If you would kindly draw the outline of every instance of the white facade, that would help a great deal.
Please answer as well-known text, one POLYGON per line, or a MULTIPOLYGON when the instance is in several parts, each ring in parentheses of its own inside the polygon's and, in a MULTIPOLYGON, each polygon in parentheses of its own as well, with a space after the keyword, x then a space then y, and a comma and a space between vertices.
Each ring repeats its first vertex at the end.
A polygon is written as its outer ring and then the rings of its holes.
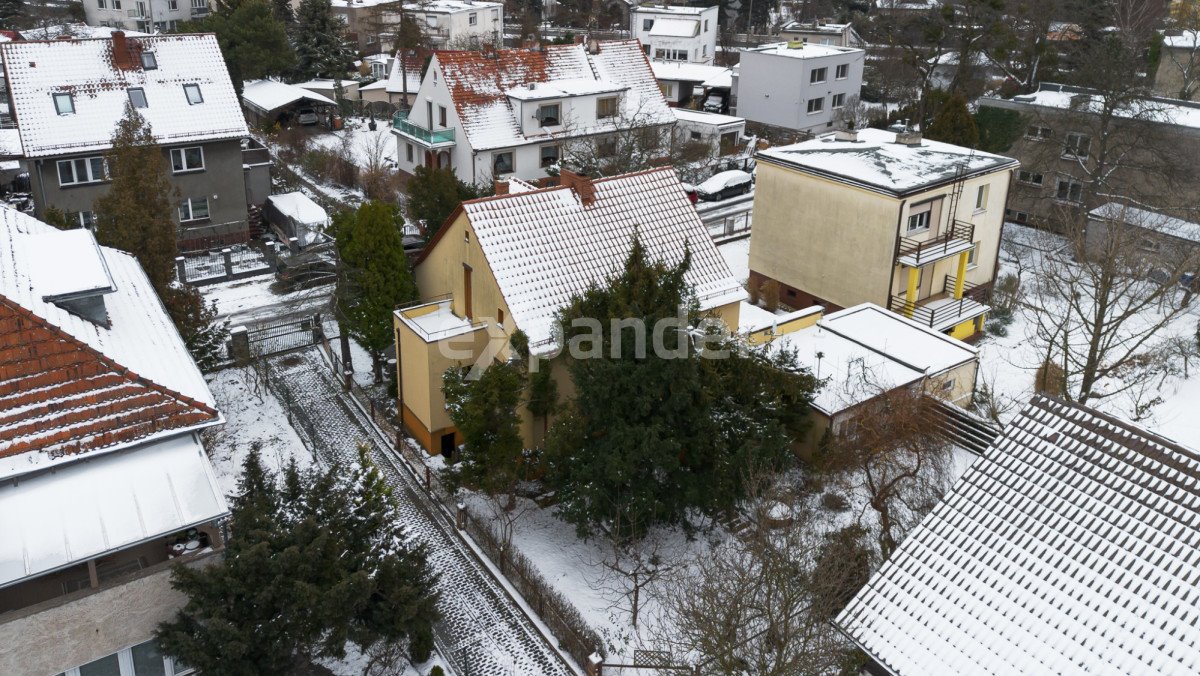
POLYGON ((460 48, 470 46, 472 42, 500 44, 503 38, 504 8, 502 3, 471 0, 432 0, 428 2, 410 3, 404 5, 405 11, 418 21, 434 47, 447 48, 460 48))
POLYGON ((742 51, 740 64, 735 70, 733 91, 737 115, 748 120, 805 132, 817 133, 834 127, 843 107, 861 92, 865 52, 861 49, 797 43, 781 43, 742 51))
POLYGON ((674 132, 676 141, 681 143, 702 141, 712 145, 717 156, 733 154, 740 152, 745 131, 745 122, 744 118, 679 108, 672 109, 678 119, 674 132))
POLYGON ((154 32, 163 32, 175 29, 179 23, 204 18, 211 12, 210 5, 212 0, 82 0, 86 23, 93 26, 106 26, 147 33, 154 32))
POLYGON ((657 60, 712 64, 716 49, 718 26, 718 7, 653 6, 646 5, 634 8, 630 13, 631 35, 640 41, 647 56, 657 60))

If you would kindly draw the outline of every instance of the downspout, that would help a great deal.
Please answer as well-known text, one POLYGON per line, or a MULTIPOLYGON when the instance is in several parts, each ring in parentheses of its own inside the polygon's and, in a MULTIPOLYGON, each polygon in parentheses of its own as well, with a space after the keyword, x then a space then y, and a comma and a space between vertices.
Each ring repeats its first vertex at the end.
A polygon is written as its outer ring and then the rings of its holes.
POLYGON ((888 272, 889 278, 888 293, 884 307, 886 308, 894 294, 895 267, 897 263, 900 244, 900 228, 903 223, 903 214, 908 200, 902 200, 898 209, 897 220, 895 228, 895 235, 893 253, 893 258, 888 272))
POLYGON ((45 210, 47 207, 45 196, 45 183, 42 169, 44 160, 39 158, 35 163, 37 168, 40 198, 39 202, 42 218, 45 218, 45 210))

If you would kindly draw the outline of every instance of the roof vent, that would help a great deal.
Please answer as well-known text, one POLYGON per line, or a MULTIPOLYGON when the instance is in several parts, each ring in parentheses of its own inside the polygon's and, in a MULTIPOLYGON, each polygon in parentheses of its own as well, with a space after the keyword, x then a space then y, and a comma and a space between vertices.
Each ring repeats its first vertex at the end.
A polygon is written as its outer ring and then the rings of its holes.
POLYGON ((834 136, 836 141, 849 142, 858 142, 858 131, 851 126, 849 129, 836 131, 834 136))
POLYGON ((116 290, 105 259, 91 231, 84 229, 50 231, 33 235, 25 240, 25 249, 22 254, 30 264, 30 280, 33 292, 44 300, 97 325, 108 326, 109 322, 103 296, 116 290))
POLYGON ((902 145, 910 147, 921 147, 923 138, 921 132, 917 131, 908 130, 896 133, 896 143, 902 145))

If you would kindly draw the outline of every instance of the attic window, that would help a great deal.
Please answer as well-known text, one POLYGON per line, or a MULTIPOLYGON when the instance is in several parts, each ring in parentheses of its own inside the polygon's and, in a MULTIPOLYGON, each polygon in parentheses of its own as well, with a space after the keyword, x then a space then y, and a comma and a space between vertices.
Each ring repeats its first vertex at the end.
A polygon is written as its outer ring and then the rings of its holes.
POLYGON ((68 93, 54 93, 53 98, 57 114, 62 115, 74 114, 75 110, 72 95, 68 93))
POLYGON ((195 105, 203 103, 202 93, 198 84, 187 84, 183 85, 189 105, 195 105))
POLYGON ((148 51, 143 51, 140 56, 143 69, 148 70, 153 70, 158 68, 156 56, 154 52, 148 51))
POLYGON ((148 107, 147 100, 143 88, 129 88, 128 93, 129 99, 134 108, 139 108, 139 109, 148 107))

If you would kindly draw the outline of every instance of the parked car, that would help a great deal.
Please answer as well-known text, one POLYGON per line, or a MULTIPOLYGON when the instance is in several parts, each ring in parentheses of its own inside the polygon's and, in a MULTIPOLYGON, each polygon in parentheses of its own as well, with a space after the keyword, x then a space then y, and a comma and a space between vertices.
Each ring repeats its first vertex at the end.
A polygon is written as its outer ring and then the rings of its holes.
POLYGON ((748 194, 753 188, 753 178, 751 174, 740 170, 730 170, 717 173, 695 188, 700 200, 709 201, 720 201, 736 195, 748 194))
POLYGON ((302 125, 314 125, 319 123, 319 117, 316 111, 312 108, 305 107, 298 110, 297 115, 297 121, 302 125))
POLYGON ((334 282, 337 275, 337 256, 331 244, 314 245, 300 254, 280 256, 277 263, 276 279, 288 290, 304 289, 334 282))
POLYGON ((721 91, 713 91, 708 94, 703 103, 702 108, 705 112, 723 114, 728 113, 728 106, 727 97, 725 93, 721 91))

